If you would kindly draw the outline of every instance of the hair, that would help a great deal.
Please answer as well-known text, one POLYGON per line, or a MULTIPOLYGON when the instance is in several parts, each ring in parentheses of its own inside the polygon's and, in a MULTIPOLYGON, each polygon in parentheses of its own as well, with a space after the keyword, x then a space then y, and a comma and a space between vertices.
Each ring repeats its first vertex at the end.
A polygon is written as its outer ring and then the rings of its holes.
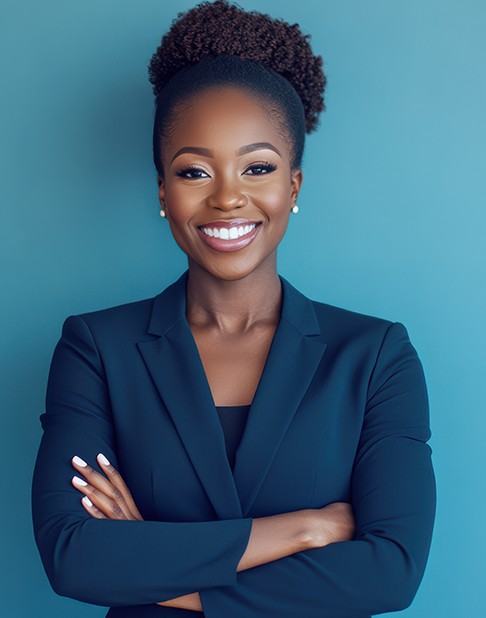
POLYGON ((305 135, 317 130, 320 112, 325 110, 324 93, 326 82, 322 57, 313 54, 309 42, 310 35, 302 33, 299 25, 289 23, 255 11, 245 11, 236 3, 231 4, 226 0, 216 0, 212 2, 203 1, 193 8, 177 14, 169 31, 165 33, 148 66, 149 79, 155 96, 155 113, 153 137, 153 154, 155 166, 160 176, 164 177, 162 162, 162 145, 176 127, 178 104, 185 101, 204 88, 221 85, 234 85, 249 90, 264 103, 263 108, 278 131, 289 144, 292 171, 301 167, 305 142, 305 135))

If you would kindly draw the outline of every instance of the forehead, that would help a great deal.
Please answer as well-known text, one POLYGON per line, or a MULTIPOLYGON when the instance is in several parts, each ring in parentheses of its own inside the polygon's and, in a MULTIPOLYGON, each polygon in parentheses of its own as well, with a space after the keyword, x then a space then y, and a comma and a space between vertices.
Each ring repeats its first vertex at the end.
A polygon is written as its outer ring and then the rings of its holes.
POLYGON ((267 141, 275 144, 282 154, 287 154, 288 145, 272 120, 267 106, 255 93, 233 85, 226 86, 211 86, 193 95, 177 106, 169 141, 166 145, 168 151, 174 151, 184 145, 205 146, 233 154, 239 146, 249 143, 267 141))

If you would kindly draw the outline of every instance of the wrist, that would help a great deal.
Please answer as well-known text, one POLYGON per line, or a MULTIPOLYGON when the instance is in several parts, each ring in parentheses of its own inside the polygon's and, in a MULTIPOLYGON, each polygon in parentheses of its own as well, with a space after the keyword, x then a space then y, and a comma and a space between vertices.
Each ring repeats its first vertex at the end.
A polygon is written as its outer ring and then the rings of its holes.
POLYGON ((301 522, 299 539, 304 549, 310 549, 322 547, 328 544, 328 539, 322 525, 322 516, 319 510, 313 509, 305 509, 299 512, 301 516, 301 522))
POLYGON ((297 534, 298 542, 302 549, 302 550, 311 549, 322 545, 322 534, 317 524, 317 520, 314 509, 304 509, 297 512, 297 534))

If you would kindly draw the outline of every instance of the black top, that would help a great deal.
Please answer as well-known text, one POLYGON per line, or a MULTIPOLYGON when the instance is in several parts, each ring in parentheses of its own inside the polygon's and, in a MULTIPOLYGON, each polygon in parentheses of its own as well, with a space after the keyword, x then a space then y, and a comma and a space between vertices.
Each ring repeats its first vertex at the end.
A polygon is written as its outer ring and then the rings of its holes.
POLYGON ((248 412, 250 408, 250 404, 246 405, 230 406, 215 406, 221 423, 225 438, 227 456, 232 470, 234 469, 235 454, 241 438, 246 422, 248 412))

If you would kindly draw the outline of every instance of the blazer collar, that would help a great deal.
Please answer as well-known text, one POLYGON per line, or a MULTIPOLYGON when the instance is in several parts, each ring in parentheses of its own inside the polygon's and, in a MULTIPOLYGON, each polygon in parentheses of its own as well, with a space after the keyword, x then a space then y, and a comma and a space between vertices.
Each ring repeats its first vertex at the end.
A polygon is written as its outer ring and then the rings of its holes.
MULTIPOLYGON (((154 297, 154 301, 147 331, 150 334, 163 335, 176 323, 181 320, 186 321, 186 290, 189 271, 187 269, 177 280, 154 297)), ((282 299, 281 318, 294 326, 304 335, 320 335, 320 327, 311 300, 300 292, 283 277, 279 275, 282 285, 283 295, 282 299)))
POLYGON ((186 318, 186 287, 189 273, 187 269, 177 280, 154 297, 147 332, 157 338, 136 342, 160 396, 170 414, 199 478, 218 517, 224 519, 247 517, 269 470, 281 442, 309 386, 327 345, 315 336, 321 333, 312 301, 279 275, 282 285, 282 298, 281 315, 249 413, 243 434, 236 452, 233 472, 227 459, 224 435, 197 346, 186 318))

